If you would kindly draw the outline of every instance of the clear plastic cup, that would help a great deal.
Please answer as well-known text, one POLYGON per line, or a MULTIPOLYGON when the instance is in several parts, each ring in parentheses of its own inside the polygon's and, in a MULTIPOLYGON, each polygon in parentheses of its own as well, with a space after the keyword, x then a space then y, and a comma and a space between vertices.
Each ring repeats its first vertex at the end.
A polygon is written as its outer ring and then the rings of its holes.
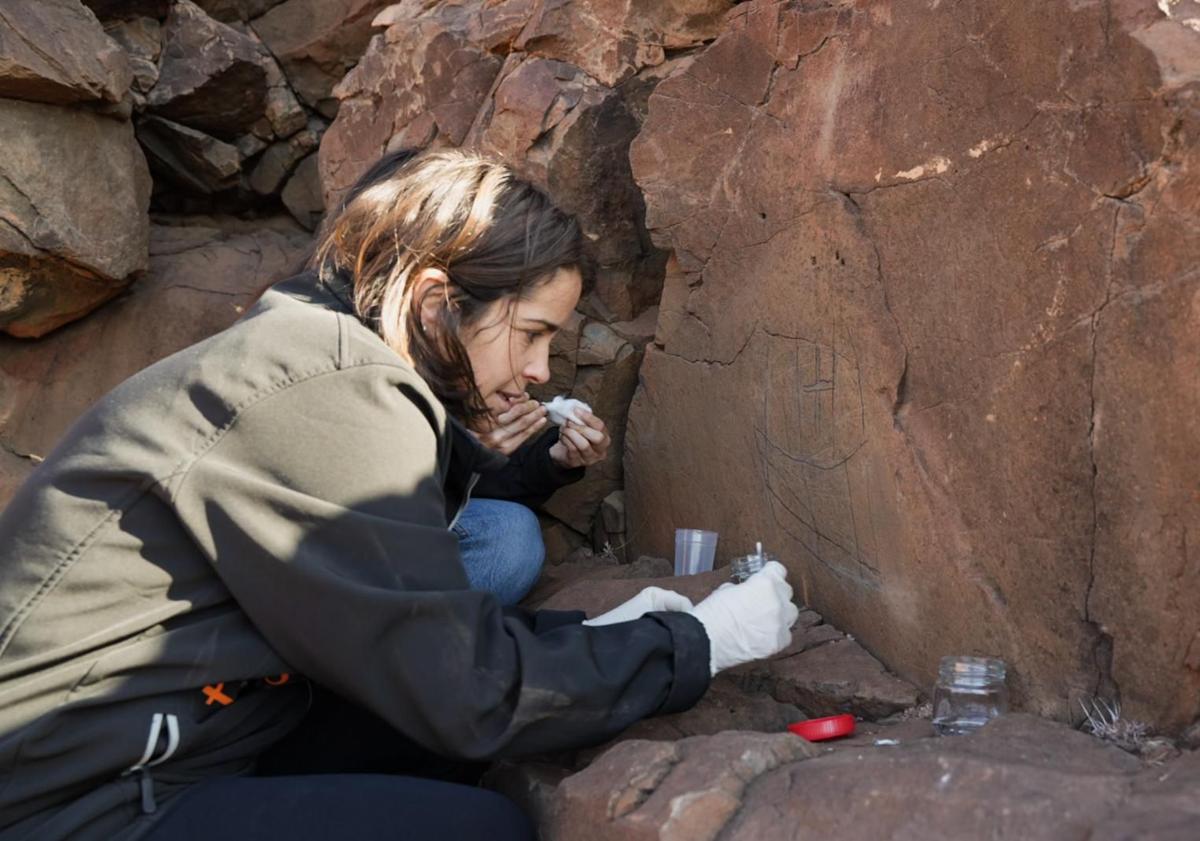
POLYGON ((717 532, 694 529, 677 529, 675 533, 675 549, 674 570, 676 576, 691 575, 712 570, 718 537, 717 532))

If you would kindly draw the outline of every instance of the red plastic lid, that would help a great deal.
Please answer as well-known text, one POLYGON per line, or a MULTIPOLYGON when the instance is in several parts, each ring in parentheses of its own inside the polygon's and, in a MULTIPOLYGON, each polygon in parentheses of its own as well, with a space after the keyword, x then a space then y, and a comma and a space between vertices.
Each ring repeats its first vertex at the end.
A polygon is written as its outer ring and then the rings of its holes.
POLYGON ((855 730, 855 717, 849 713, 834 716, 812 719, 793 723, 788 725, 788 730, 810 741, 821 741, 851 735, 855 730))

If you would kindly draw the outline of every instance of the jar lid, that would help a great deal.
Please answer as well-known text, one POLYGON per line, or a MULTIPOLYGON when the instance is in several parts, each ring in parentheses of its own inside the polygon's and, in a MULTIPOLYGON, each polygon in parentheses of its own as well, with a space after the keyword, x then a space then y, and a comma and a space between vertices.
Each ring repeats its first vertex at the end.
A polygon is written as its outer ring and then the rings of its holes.
POLYGON ((834 716, 812 719, 793 723, 788 725, 788 730, 810 741, 820 741, 852 735, 855 730, 855 717, 849 713, 834 716))

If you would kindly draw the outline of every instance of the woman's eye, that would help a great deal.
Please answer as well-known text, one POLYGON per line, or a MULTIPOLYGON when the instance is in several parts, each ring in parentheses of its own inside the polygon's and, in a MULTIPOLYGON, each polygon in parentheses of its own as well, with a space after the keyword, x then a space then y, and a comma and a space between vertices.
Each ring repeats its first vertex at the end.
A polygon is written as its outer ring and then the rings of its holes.
POLYGON ((527 341, 527 343, 531 344, 537 340, 542 334, 541 331, 524 331, 527 341))

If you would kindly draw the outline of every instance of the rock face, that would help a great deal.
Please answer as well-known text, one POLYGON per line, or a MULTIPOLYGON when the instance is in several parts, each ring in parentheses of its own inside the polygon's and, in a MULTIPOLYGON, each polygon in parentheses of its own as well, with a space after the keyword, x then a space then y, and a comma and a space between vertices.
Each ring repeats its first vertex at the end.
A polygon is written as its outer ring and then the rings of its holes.
POLYGON ((45 456, 75 419, 100 396, 140 369, 233 323, 266 285, 286 275, 298 261, 307 245, 308 235, 285 222, 265 229, 231 221, 210 221, 203 226, 198 219, 183 227, 156 225, 151 232, 149 270, 127 293, 84 320, 33 343, 0 336, 0 452, 13 457, 0 468, 0 508, 4 505, 36 461, 15 454, 45 456))
MULTIPOLYGON (((337 117, 322 142, 319 155, 326 207, 335 208, 344 192, 365 169, 387 150, 445 146, 471 148, 508 162, 519 174, 548 191, 563 208, 577 216, 594 252, 596 288, 580 305, 580 317, 554 341, 551 383, 534 390, 542 400, 564 392, 589 402, 612 431, 613 446, 605 463, 593 467, 584 481, 557 493, 544 509, 569 529, 567 546, 593 538, 597 547, 625 544, 624 535, 607 532, 596 516, 603 500, 621 487, 624 419, 636 382, 643 349, 653 333, 653 324, 641 318, 658 302, 666 254, 651 246, 643 224, 644 205, 629 168, 628 149, 645 113, 645 98, 667 69, 679 63, 664 52, 691 48, 714 35, 728 3, 703 0, 658 4, 568 2, 548 4, 511 0, 507 2, 435 4, 406 1, 389 7, 374 22, 385 30, 373 39, 364 56, 332 91, 340 101, 337 117)), ((290 72, 294 71, 263 25, 280 21, 293 1, 278 7, 253 24, 290 72)))
POLYGON ((359 59, 370 37, 370 23, 377 12, 388 5, 388 0, 286 0, 255 20, 252 26, 282 65, 294 89, 306 103, 332 118, 336 110, 336 101, 331 98, 333 88, 359 59))
POLYGON ((0 330, 19 337, 39 336, 83 314, 119 292, 133 273, 146 268, 150 182, 144 158, 136 143, 131 125, 87 110, 0 99, 0 223, 0 330))
POLYGON ((604 839, 687 839, 710 841, 739 809, 747 787, 765 773, 816 753, 810 743, 789 734, 765 734, 731 731, 709 736, 699 736, 675 742, 624 741, 593 763, 589 768, 562 781, 557 790, 548 827, 543 828, 543 837, 551 841, 600 841, 604 839))
POLYGON ((842 839, 853 841, 912 837, 943 841, 971 838, 1047 841, 1071 837, 1181 840, 1192 836, 1200 811, 1194 788, 1200 781, 1200 754, 1193 754, 1164 767, 1145 769, 1130 755, 1062 726, 1028 716, 1014 715, 999 719, 974 735, 950 738, 881 732, 876 735, 901 737, 814 745, 787 733, 726 732, 672 742, 635 740, 620 742, 581 771, 564 778, 545 768, 527 775, 525 791, 506 790, 520 802, 534 795, 541 837, 548 839, 735 839, 739 841, 842 839))
POLYGON ((415 148, 430 145, 461 145, 498 72, 502 61, 482 48, 470 44, 462 33, 449 29, 435 20, 418 19, 389 27, 384 35, 374 41, 360 63, 342 80, 335 92, 341 101, 337 118, 330 128, 319 152, 326 207, 335 207, 343 192, 389 148, 415 148))
POLYGON ((1119 695, 1128 714, 1175 729, 1200 715, 1200 550, 1186 536, 1200 528, 1196 491, 1200 441, 1189 432, 1200 409, 1200 280, 1193 269, 1200 259, 1200 123, 1190 102, 1200 75, 1200 35, 1147 4, 1090 5, 1017 2, 997 17, 986 4, 856 7, 757 2, 739 5, 716 42, 656 87, 630 156, 656 244, 672 250, 655 343, 647 353, 626 436, 627 499, 634 552, 669 553, 670 522, 719 529, 725 545, 763 541, 786 560, 803 599, 858 635, 885 663, 921 685, 931 685, 940 655, 982 652, 1005 657, 1018 705, 1068 718, 1082 697, 1119 695))
POLYGON ((107 36, 95 17, 76 0, 40 0, 35 3, 6 4, 0 11, 0 96, 58 104, 66 104, 99 100, 115 103, 122 99, 131 82, 131 69, 123 51, 107 36), (48 44, 54 44, 54 50, 45 49, 48 44))

